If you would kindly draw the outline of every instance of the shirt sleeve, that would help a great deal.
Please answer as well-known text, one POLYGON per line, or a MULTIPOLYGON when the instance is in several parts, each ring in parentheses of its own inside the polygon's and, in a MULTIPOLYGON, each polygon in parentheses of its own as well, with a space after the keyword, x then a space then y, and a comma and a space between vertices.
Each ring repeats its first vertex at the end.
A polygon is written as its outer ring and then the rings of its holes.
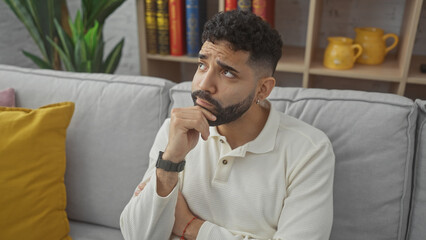
POLYGON ((167 119, 161 128, 160 128, 150 152, 150 161, 148 169, 143 177, 142 182, 146 181, 151 178, 141 193, 136 197, 133 193, 131 199, 122 212, 120 218, 120 227, 125 240, 150 239, 169 239, 171 235, 175 219, 174 216, 178 193, 178 183, 176 186, 168 196, 162 197, 157 194, 157 181, 155 164, 160 150, 163 151, 167 143, 169 125, 167 119))
MULTIPOLYGON (((331 143, 328 142, 313 149, 306 154, 305 158, 300 160, 287 176, 287 180, 289 184, 287 188, 288 195, 285 200, 277 227, 277 231, 273 237, 274 240, 282 239, 291 240, 328 240, 331 232, 333 217, 333 190, 334 168, 335 157, 332 148, 331 143)), ((206 221, 199 230, 197 240, 205 239, 214 240, 248 240, 261 239, 254 236, 246 236, 236 233, 232 233, 225 228, 216 225, 206 221)))

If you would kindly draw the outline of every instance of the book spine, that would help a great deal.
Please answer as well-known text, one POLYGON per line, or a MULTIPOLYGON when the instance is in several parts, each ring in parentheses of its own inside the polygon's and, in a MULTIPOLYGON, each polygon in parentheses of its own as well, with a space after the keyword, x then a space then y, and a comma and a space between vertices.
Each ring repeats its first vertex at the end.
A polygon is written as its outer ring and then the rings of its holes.
POLYGON ((156 9, 156 1, 154 0, 145 0, 145 14, 146 28, 147 52, 150 54, 156 54, 157 52, 157 30, 156 9))
POLYGON ((273 29, 275 26, 275 0, 266 0, 267 2, 267 9, 266 20, 271 26, 273 29))
POLYGON ((158 53, 163 55, 167 55, 170 53, 169 48, 170 48, 169 43, 169 23, 168 4, 168 0, 157 0, 157 24, 158 32, 157 30, 158 46, 158 53))
POLYGON ((169 0, 169 16, 170 32, 169 30, 170 36, 170 54, 175 56, 179 56, 184 54, 185 50, 184 28, 185 24, 184 19, 184 0, 169 0))
POLYGON ((252 5, 253 13, 259 16, 264 20, 266 21, 267 10, 266 5, 267 5, 266 0, 252 0, 252 5))
POLYGON ((274 27, 274 9, 275 1, 273 0, 252 0, 252 7, 253 13, 261 17, 264 21, 268 22, 271 26, 272 27, 274 27))
POLYGON ((237 0, 225 0, 225 11, 229 11, 237 9, 237 0))
POLYGON ((238 9, 244 11, 251 11, 252 1, 250 0, 238 0, 238 9))
POLYGON ((186 28, 187 50, 187 56, 198 56, 201 46, 201 35, 205 20, 205 3, 204 5, 205 0, 186 0, 186 28))

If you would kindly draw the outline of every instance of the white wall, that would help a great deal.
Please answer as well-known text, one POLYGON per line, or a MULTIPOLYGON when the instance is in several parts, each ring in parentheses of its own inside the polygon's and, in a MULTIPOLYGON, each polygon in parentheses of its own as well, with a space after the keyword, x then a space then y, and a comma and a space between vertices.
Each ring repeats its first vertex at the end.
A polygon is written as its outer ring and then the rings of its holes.
MULTIPOLYGON (((104 36, 106 43, 106 54, 119 42, 122 37, 125 37, 125 43, 120 64, 116 73, 128 75, 140 75, 139 64, 138 40, 137 37, 136 0, 126 0, 107 20, 104 29, 104 36)), ((16 17, 12 12, 7 4, 2 0, 0 0, 0 64, 5 64, 33 68, 38 68, 35 64, 21 53, 21 50, 25 50, 31 53, 41 56, 37 47, 24 26, 16 17)), ((71 16, 74 20, 75 14, 80 7, 81 0, 67 0, 71 16)))

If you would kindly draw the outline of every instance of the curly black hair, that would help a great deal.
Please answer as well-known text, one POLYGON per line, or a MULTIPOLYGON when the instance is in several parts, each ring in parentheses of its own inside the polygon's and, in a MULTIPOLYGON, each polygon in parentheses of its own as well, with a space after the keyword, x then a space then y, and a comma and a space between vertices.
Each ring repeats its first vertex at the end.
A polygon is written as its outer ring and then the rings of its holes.
POLYGON ((260 17, 250 12, 237 10, 233 10, 234 11, 221 12, 217 14, 212 18, 206 22, 202 36, 202 44, 206 41, 212 42, 224 40, 231 44, 231 49, 235 51, 243 50, 244 51, 248 51, 250 55, 249 64, 262 67, 272 71, 270 72, 271 77, 275 71, 276 66, 282 54, 282 41, 278 32, 270 26, 267 22, 263 21, 260 17))

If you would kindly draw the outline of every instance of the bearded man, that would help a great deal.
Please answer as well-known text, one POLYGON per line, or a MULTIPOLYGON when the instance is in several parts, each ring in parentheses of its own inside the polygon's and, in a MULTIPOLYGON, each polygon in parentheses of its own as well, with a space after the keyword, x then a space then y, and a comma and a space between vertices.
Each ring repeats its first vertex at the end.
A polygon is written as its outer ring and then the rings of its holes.
POLYGON ((296 240, 329 239, 333 215, 333 194, 334 156, 331 144, 326 135, 312 126, 277 111, 266 98, 275 86, 274 72, 282 53, 282 41, 278 33, 259 17, 251 13, 240 11, 220 12, 205 24, 202 38, 203 44, 199 54, 199 63, 192 82, 193 107, 171 109, 171 118, 166 120, 158 133, 150 153, 150 165, 135 193, 121 215, 120 224, 124 239, 164 240, 169 239, 215 239, 219 240, 260 239, 277 239, 296 240))

